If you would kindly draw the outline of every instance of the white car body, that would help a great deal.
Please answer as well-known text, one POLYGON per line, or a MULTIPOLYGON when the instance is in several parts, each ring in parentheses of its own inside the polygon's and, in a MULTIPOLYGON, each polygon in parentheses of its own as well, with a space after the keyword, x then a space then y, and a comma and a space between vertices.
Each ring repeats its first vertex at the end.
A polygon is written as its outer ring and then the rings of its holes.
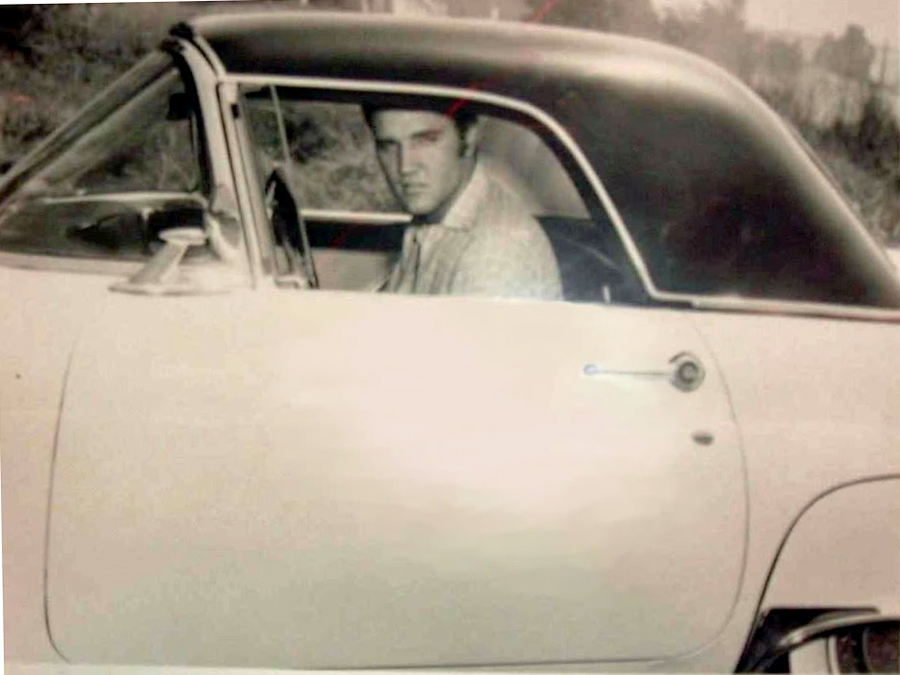
MULTIPOLYGON (((719 671, 735 669, 757 623, 771 610, 822 608, 900 615, 900 312, 899 308, 671 294, 654 287, 640 261, 634 264, 653 302, 643 305, 493 300, 285 288, 262 264, 259 203, 237 106, 239 77, 218 62, 199 22, 196 34, 176 40, 196 79, 214 182, 232 193, 244 230, 241 258, 217 292, 121 293, 110 288, 142 269, 142 264, 0 251, 0 442, 2 473, 4 631, 7 673, 261 673, 282 670, 500 667, 545 672, 719 671), (701 366, 706 376, 688 391, 675 386, 680 358, 701 366)), ((872 268, 887 264, 872 243, 872 268)))

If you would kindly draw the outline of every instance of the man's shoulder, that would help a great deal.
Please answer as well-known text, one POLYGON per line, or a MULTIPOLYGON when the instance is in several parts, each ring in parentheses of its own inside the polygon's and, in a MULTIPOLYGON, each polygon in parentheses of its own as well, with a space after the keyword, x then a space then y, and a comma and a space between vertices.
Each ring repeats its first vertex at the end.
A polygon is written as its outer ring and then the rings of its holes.
POLYGON ((541 240, 546 237, 543 228, 537 219, 525 206, 522 200, 511 192, 497 180, 487 176, 482 197, 470 234, 474 240, 486 242, 517 240, 524 242, 531 240, 541 240))
POLYGON ((490 175, 483 175, 478 190, 478 204, 474 211, 476 215, 468 232, 467 243, 457 265, 456 280, 465 289, 488 289, 492 295, 515 297, 536 297, 555 299, 561 297, 561 281, 552 247, 542 227, 520 199, 490 175))
POLYGON ((503 230, 509 232, 509 230, 535 230, 542 231, 540 224, 530 211, 526 207, 523 200, 508 189, 497 179, 485 173, 483 189, 481 192, 480 207, 477 211, 476 223, 480 235, 489 236, 503 230), (491 234, 485 231, 491 229, 491 234))

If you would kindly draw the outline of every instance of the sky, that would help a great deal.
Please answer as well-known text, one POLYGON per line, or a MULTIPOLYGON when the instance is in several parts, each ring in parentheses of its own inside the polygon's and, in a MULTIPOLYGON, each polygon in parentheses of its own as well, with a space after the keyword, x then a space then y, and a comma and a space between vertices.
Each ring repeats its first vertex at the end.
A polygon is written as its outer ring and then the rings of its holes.
MULTIPOLYGON (((827 31, 839 36, 848 23, 857 23, 863 26, 870 40, 880 46, 886 40, 896 47, 900 41, 900 0, 747 0, 747 21, 749 26, 772 30, 787 30, 814 35, 824 35, 827 31)), ((701 4, 701 0, 653 0, 657 7, 695 7, 701 4)))

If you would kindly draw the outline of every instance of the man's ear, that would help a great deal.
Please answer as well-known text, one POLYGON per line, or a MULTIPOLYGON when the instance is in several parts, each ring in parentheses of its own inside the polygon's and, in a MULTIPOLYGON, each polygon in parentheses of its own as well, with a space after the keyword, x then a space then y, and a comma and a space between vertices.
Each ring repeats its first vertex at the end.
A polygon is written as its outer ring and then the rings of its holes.
POLYGON ((479 144, 481 131, 481 123, 479 118, 474 121, 467 127, 462 136, 461 153, 461 157, 474 157, 476 153, 479 144))

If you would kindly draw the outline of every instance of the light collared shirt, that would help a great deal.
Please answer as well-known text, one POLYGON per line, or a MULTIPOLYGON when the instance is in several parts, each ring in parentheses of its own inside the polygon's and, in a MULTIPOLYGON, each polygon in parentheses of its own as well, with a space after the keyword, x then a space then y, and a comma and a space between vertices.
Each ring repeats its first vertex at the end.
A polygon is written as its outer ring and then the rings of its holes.
POLYGON ((514 197, 477 164, 469 182, 451 206, 442 222, 409 226, 405 232, 400 259, 393 269, 384 290, 398 293, 472 295, 513 298, 562 299, 562 287, 560 274, 552 247, 541 226, 514 197))

